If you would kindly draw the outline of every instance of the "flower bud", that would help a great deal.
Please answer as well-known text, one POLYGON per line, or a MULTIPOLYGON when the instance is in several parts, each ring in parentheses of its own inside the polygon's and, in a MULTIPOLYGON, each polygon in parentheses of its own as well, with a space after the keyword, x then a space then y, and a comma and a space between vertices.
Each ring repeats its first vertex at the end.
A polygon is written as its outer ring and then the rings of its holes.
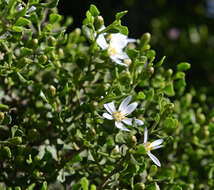
POLYGON ((48 45, 51 46, 55 46, 56 44, 56 39, 52 36, 51 35, 48 39, 48 45))
POLYGON ((131 59, 127 58, 129 59, 124 59, 124 63, 128 66, 130 66, 132 62, 131 59))
POLYGON ((3 112, 0 112, 0 125, 3 121, 5 116, 3 112))
POLYGON ((201 123, 201 124, 205 122, 206 120, 206 118, 204 114, 200 113, 198 116, 199 123, 201 123))
POLYGON ((32 40, 32 45, 34 48, 37 47, 39 42, 38 39, 37 40, 36 38, 32 40))
POLYGON ((144 190, 145 188, 145 184, 143 183, 136 183, 134 187, 134 190, 144 190))
POLYGON ((131 147, 135 147, 137 143, 137 139, 136 136, 135 137, 134 135, 130 137, 128 141, 128 145, 131 147))
POLYGON ((168 77, 169 75, 169 77, 172 76, 173 72, 173 70, 172 69, 168 69, 166 73, 168 77))
POLYGON ((148 70, 151 75, 154 73, 154 67, 150 67, 149 70, 148 70))
POLYGON ((77 36, 80 36, 81 32, 81 29, 80 28, 76 28, 74 31, 77 36))
POLYGON ((95 22, 94 25, 96 30, 99 30, 104 24, 104 20, 102 16, 98 16, 95 18, 95 22))
POLYGON ((50 88, 51 95, 54 96, 56 95, 56 88, 52 85, 50 85, 49 90, 50 88))
POLYGON ((41 55, 39 58, 40 65, 41 64, 45 64, 46 63, 48 59, 46 55, 41 55))
POLYGON ((64 56, 64 52, 62 48, 59 48, 58 53, 59 53, 59 57, 62 58, 64 56))
POLYGON ((13 139, 12 137, 9 141, 10 144, 14 145, 18 145, 22 143, 22 138, 20 137, 14 137, 13 139))

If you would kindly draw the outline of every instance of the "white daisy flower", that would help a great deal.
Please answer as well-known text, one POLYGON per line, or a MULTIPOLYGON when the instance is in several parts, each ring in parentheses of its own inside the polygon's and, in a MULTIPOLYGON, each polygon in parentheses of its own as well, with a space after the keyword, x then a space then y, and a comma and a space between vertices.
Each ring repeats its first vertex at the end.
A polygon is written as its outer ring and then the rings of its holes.
MULTIPOLYGON (((130 60, 128 56, 124 50, 128 43, 133 43, 137 40, 128 38, 127 36, 120 33, 117 33, 111 34, 108 36, 109 44, 105 38, 105 33, 103 33, 99 35, 96 41, 97 43, 103 50, 107 50, 109 56, 112 61, 120 65, 127 66, 125 67, 129 66, 131 60, 130 60)), ((99 30, 101 30, 105 29, 105 27, 103 27, 99 30)))
POLYGON ((163 139, 159 139, 154 141, 155 142, 150 143, 152 142, 148 142, 148 130, 149 129, 145 128, 144 133, 144 144, 147 154, 151 159, 157 166, 161 167, 161 163, 160 162, 151 152, 151 150, 159 149, 160 148, 164 146, 160 144, 164 143, 163 142, 163 139))
MULTIPOLYGON (((124 124, 128 125, 132 125, 132 118, 127 118, 126 116, 133 112, 136 108, 138 104, 139 103, 135 102, 130 104, 129 103, 131 100, 132 96, 129 96, 123 100, 120 105, 118 110, 116 110, 114 103, 115 102, 109 102, 111 103, 104 104, 105 109, 109 112, 108 113, 104 113, 103 116, 105 118, 111 120, 115 120, 115 126, 120 129, 124 131, 128 131, 129 132, 130 130, 126 128, 124 124)), ((144 124, 142 120, 137 119, 135 120, 137 125, 142 125, 144 124)))

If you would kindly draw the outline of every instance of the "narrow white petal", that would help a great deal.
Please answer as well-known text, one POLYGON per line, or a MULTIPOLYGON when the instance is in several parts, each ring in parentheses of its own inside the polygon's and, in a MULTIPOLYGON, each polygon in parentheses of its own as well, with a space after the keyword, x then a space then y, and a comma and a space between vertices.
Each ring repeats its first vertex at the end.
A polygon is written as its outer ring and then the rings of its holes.
POLYGON ((153 150, 158 149, 163 147, 163 145, 161 145, 153 147, 152 151, 153 150))
POLYGON ((127 118, 121 121, 128 125, 132 125, 132 118, 127 118))
POLYGON ((131 100, 132 96, 131 95, 129 96, 122 101, 119 107, 119 111, 121 111, 125 109, 128 105, 131 100))
POLYGON ((114 55, 115 58, 120 59, 122 60, 127 59, 129 58, 127 54, 123 51, 120 49, 115 50, 118 52, 118 53, 114 55))
POLYGON ((113 118, 110 114, 106 113, 105 114, 104 112, 103 117, 109 120, 113 120, 113 118))
POLYGON ((111 103, 104 104, 105 109, 111 114, 112 114, 116 111, 115 107, 114 102, 109 102, 111 103))
POLYGON ((7 4, 9 4, 9 0, 5 0, 7 4))
POLYGON ((116 121, 115 123, 116 127, 122 130, 122 131, 126 131, 129 132, 130 130, 125 127, 122 123, 123 122, 120 122, 116 121))
POLYGON ((159 145, 163 143, 163 139, 160 139, 156 140, 150 144, 150 147, 154 147, 159 145))
POLYGON ((130 114, 131 113, 135 110, 138 105, 138 104, 139 103, 135 102, 131 104, 126 107, 127 108, 121 111, 121 112, 126 115, 130 114))
POLYGON ((117 47, 121 49, 125 48, 128 43, 127 38, 128 37, 124 35, 119 33, 114 33, 116 34, 112 34, 112 37, 110 42, 116 46, 114 47, 117 47))
POLYGON ((127 39, 128 43, 134 43, 138 40, 131 38, 129 38, 127 39))
POLYGON ((157 157, 156 157, 150 152, 147 153, 148 155, 151 159, 157 166, 161 167, 161 164, 157 157))
POLYGON ((100 34, 97 39, 96 41, 98 45, 99 46, 104 50, 108 48, 109 45, 108 44, 106 41, 105 36, 104 38, 104 34, 100 34))
POLYGON ((144 129, 144 142, 145 144, 148 140, 148 130, 146 126, 144 129))
POLYGON ((141 120, 137 119, 135 120, 137 125, 144 125, 144 122, 141 120))
POLYGON ((28 13, 32 12, 36 10, 36 7, 34 6, 32 6, 27 10, 27 14, 28 13))
POLYGON ((111 60, 114 62, 119 65, 126 66, 126 67, 128 66, 119 59, 114 56, 110 56, 111 60))

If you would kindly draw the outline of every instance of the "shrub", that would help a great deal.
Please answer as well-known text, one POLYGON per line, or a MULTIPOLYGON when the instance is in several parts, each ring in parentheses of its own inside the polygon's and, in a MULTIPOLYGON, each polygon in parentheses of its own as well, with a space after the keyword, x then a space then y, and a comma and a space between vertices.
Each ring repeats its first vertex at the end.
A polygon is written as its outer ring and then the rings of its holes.
POLYGON ((106 27, 99 11, 93 4, 88 10, 82 28, 77 28, 70 33, 66 32, 66 27, 71 24, 72 19, 68 18, 64 20, 62 16, 58 14, 56 8, 58 1, 39 2, 38 0, 29 0, 27 4, 21 1, 10 0, 1 2, 0 9, 1 18, 0 25, 0 45, 1 49, 0 82, 0 135, 0 178, 2 189, 79 189, 160 189, 188 189, 213 187, 213 167, 212 144, 213 112, 206 116, 209 111, 204 94, 199 95, 193 90, 185 94, 185 70, 189 69, 190 65, 184 62, 177 65, 177 70, 166 69, 162 66, 165 56, 160 60, 155 60, 155 51, 151 49, 149 43, 151 37, 149 33, 143 34, 141 38, 136 40, 127 37, 128 33, 127 27, 121 25, 121 19, 128 11, 124 11, 116 14, 115 21, 106 27), (150 151, 158 157, 160 162, 152 155, 150 151), (148 139, 156 143, 150 144, 148 139), (148 132, 149 138, 145 138, 148 132))

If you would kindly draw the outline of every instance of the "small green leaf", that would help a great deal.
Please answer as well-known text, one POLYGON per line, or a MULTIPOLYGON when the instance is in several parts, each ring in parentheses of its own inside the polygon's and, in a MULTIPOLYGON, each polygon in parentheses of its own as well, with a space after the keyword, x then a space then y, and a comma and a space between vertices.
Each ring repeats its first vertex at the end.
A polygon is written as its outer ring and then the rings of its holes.
POLYGON ((145 95, 142 91, 138 93, 137 98, 137 99, 142 100, 143 100, 147 97, 145 95))
POLYGON ((59 22, 62 18, 62 16, 58 14, 55 13, 51 13, 53 14, 50 14, 49 18, 49 22, 52 24, 56 23, 54 22, 59 22))
POLYGON ((126 52, 128 56, 132 59, 134 59, 138 57, 139 53, 139 51, 135 49, 128 49, 126 52))
POLYGON ((167 94, 169 96, 174 96, 175 94, 173 83, 172 81, 171 83, 166 86, 164 90, 165 94, 167 94))
POLYGON ((82 161, 82 157, 78 154, 71 160, 71 163, 81 162, 82 161))
POLYGON ((86 177, 83 177, 81 180, 81 185, 83 189, 84 190, 88 190, 89 183, 86 177))
POLYGON ((31 22, 31 21, 23 17, 19 17, 16 23, 15 22, 15 26, 26 26, 30 24, 31 22))
POLYGON ((94 41, 95 38, 93 33, 92 29, 91 29, 85 25, 82 26, 82 31, 86 38, 90 41, 94 41))
POLYGON ((156 67, 160 67, 163 63, 166 57, 167 56, 163 56, 161 60, 154 66, 156 67))
POLYGON ((120 33, 125 35, 128 36, 128 28, 125 26, 120 26, 119 29, 120 33))
POLYGON ((12 30, 13 30, 17 32, 23 32, 23 27, 19 26, 15 26, 15 24, 12 28, 12 30))
POLYGON ((11 128, 11 131, 12 135, 11 135, 13 139, 15 136, 15 134, 18 129, 18 127, 19 126, 15 125, 11 128))
POLYGON ((165 121, 165 124, 167 128, 176 128, 178 125, 178 120, 174 118, 171 117, 167 117, 165 121))
POLYGON ((28 186, 26 190, 34 190, 34 187, 37 185, 34 183, 32 184, 29 186, 28 186))
POLYGON ((120 20, 122 17, 128 13, 128 11, 123 11, 116 14, 116 20, 120 20))
POLYGON ((138 145, 137 150, 135 152, 136 154, 145 155, 146 153, 146 152, 145 148, 143 144, 139 144, 141 145, 138 145))
POLYGON ((92 4, 90 6, 89 12, 90 10, 91 15, 95 17, 99 15, 100 13, 96 6, 92 4))
POLYGON ((41 190, 47 190, 47 182, 45 181, 44 180, 41 190))
POLYGON ((190 64, 186 62, 183 62, 177 65, 177 70, 180 71, 185 71, 191 68, 191 65, 190 64))
POLYGON ((43 91, 41 89, 40 94, 40 96, 43 100, 44 101, 47 103, 48 103, 48 100, 45 95, 43 91))

